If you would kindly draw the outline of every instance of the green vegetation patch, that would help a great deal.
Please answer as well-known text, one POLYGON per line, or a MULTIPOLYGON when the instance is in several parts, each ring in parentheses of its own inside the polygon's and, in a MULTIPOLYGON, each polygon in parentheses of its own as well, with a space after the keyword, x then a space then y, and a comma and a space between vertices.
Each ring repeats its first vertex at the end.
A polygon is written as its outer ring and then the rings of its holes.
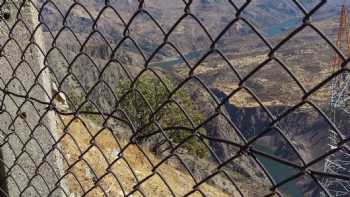
MULTIPOLYGON (((174 83, 169 79, 163 76, 161 80, 154 76, 146 75, 142 75, 133 83, 124 80, 116 89, 117 95, 121 99, 120 106, 127 114, 139 132, 139 133, 136 137, 137 141, 141 143, 147 140, 147 137, 163 132, 171 142, 174 145, 178 144, 187 139, 186 143, 182 144, 181 148, 191 154, 196 155, 202 158, 208 156, 208 149, 201 139, 194 134, 197 132, 207 132, 202 128, 195 131, 195 128, 204 120, 203 115, 194 106, 193 101, 188 91, 182 88, 177 90, 175 94, 170 95, 174 83)), ((166 142, 161 142, 157 145, 162 145, 166 142)))

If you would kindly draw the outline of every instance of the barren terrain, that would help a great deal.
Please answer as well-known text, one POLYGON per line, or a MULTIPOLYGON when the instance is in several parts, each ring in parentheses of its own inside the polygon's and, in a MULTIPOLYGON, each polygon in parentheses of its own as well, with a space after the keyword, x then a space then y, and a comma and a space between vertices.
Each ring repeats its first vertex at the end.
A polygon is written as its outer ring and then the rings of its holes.
MULTIPOLYGON (((182 196, 191 191, 194 184, 193 179, 188 175, 167 164, 161 164, 153 173, 152 168, 161 161, 151 153, 144 147, 132 145, 125 146, 127 141, 116 139, 110 130, 99 130, 91 122, 86 119, 72 119, 72 117, 63 117, 64 122, 68 125, 65 137, 61 142, 61 146, 70 167, 67 173, 66 181, 71 193, 77 196, 85 192, 92 197, 104 196, 106 194, 110 196, 121 197, 133 191, 138 188, 131 196, 142 196, 140 191, 147 196, 172 196, 169 189, 170 187, 176 196, 182 196), (137 187, 137 183, 145 178, 146 180, 137 187), (122 146, 124 151, 120 153, 122 146), (91 143, 94 138, 95 144, 91 143), (95 185, 93 182, 98 180, 95 185), (163 182, 167 182, 168 186, 163 182), (82 157, 79 156, 83 153, 82 157)), ((216 196, 225 197, 232 196, 218 189, 205 183, 198 188, 209 196, 216 196)), ((202 196, 197 191, 189 196, 202 196)))

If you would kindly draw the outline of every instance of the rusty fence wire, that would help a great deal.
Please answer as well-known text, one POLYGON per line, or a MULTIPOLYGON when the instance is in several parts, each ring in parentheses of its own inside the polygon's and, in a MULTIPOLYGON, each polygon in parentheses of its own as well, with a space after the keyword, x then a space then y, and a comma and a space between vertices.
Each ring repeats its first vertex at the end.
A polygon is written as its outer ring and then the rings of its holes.
MULTIPOLYGON (((339 183, 349 186, 350 168, 342 166, 343 173, 325 171, 326 160, 345 160, 349 151, 349 122, 344 112, 340 111, 332 114, 329 109, 330 88, 332 80, 348 73, 349 58, 343 49, 313 21, 313 16, 333 2, 324 0, 314 1, 306 7, 302 0, 286 0, 300 15, 296 24, 277 39, 273 39, 247 14, 258 1, 248 0, 197 1, 187 0, 170 1, 118 0, 81 1, 41 0, 3 0, 1 6, 0 92, 1 110, 0 118, 1 140, 1 196, 280 196, 325 196, 349 196, 350 192, 341 193, 339 183), (310 56, 335 56, 341 60, 336 70, 322 73, 315 72, 301 80, 302 71, 297 70, 281 56, 283 49, 305 31, 323 41, 317 48, 328 48, 330 53, 311 53, 299 60, 298 64, 306 63, 310 56), (232 61, 239 50, 227 50, 220 46, 240 44, 238 37, 252 39, 251 47, 258 42, 266 53, 250 70, 243 72, 239 61, 232 61), (228 14, 221 26, 210 26, 205 22, 206 14, 221 15, 219 11, 211 11, 224 4, 228 14), (263 70, 281 77, 268 82, 257 76, 260 86, 251 81, 263 70), (286 91, 264 89, 276 84, 288 87, 291 82, 297 87, 286 91), (274 92, 279 96, 276 103, 272 97, 266 100, 263 96, 274 92), (334 134, 336 140, 331 149, 328 145, 328 136, 334 134), (238 23, 243 27, 243 33, 231 33, 238 23), (182 48, 187 44, 197 47, 198 53, 187 53, 194 48, 182 48), (310 128, 305 126, 312 117, 317 126, 310 128), (225 67, 222 72, 217 72, 215 65, 219 63, 225 67), (219 86, 225 81, 225 91, 213 85, 212 80, 219 86), (319 136, 317 146, 313 144, 314 136, 319 136), (302 131, 304 127, 306 135, 296 135, 302 131), (217 73, 213 76, 205 75, 212 71, 217 73), (166 7, 176 6, 176 10, 170 10, 166 7), (162 16, 168 16, 165 25, 162 16), (203 12, 197 11, 200 4, 203 12)), ((303 41, 311 44, 314 40, 307 38, 303 41)), ((248 49, 245 54, 254 51, 254 47, 248 49)), ((328 60, 323 67, 330 67, 328 60)))

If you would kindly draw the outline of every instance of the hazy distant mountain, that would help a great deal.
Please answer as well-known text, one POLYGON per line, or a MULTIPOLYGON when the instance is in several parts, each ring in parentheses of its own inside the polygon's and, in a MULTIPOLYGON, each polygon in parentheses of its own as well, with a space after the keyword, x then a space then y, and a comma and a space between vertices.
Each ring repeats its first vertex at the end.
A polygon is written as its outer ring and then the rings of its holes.
MULTIPOLYGON (((155 24, 153 18, 158 22, 165 32, 169 31, 171 28, 184 13, 185 5, 182 0, 146 0, 144 6, 148 13, 152 15, 153 19, 145 14, 140 13, 133 20, 131 25, 129 26, 130 34, 143 50, 147 54, 151 54, 163 41, 164 35, 155 24)), ((257 28, 261 32, 267 37, 271 38, 275 38, 298 27, 302 23, 304 15, 298 6, 291 0, 256 0, 250 2, 241 15, 257 28)), ((72 9, 73 2, 69 0, 52 0, 51 3, 46 4, 42 13, 42 19, 47 26, 46 31, 56 32, 64 27, 63 23, 79 37, 86 38, 91 33, 94 21, 104 7, 106 0, 90 0, 81 1, 72 9), (62 14, 66 15, 69 10, 71 11, 64 22, 62 14)), ((230 4, 228 0, 202 0, 193 2, 190 8, 192 13, 206 28, 212 37, 216 37, 235 17, 235 8, 230 4)), ((119 16, 111 9, 104 10, 97 24, 98 31, 108 40, 112 43, 118 43, 122 37, 126 26, 138 9, 139 0, 110 0, 110 5, 114 7, 119 16)), ((186 17, 174 30, 169 38, 183 54, 207 48, 210 46, 210 40, 198 23, 190 17, 186 17)), ((311 17, 314 21, 327 27, 329 33, 334 28, 340 11, 340 6, 344 3, 350 6, 350 0, 331 0, 324 5, 311 17)), ((244 47, 240 40, 247 40, 247 35, 253 32, 251 28, 242 22, 234 24, 229 30, 219 44, 224 44, 223 48, 232 48, 228 45, 239 42, 242 49, 244 47)), ((318 0, 298 0, 308 12, 321 2, 318 0)), ((173 56, 167 51, 160 51, 160 57, 155 58, 162 59, 173 56)), ((238 7, 242 6, 246 0, 236 0, 232 2, 238 7)), ((101 39, 95 36, 96 41, 95 46, 106 44, 101 39)), ((137 51, 137 49, 129 44, 126 51, 137 51)), ((67 42, 67 45, 74 43, 66 39, 61 42, 67 42)), ((64 31, 68 31, 67 27, 64 31)))
MULTIPOLYGON (((242 14, 246 18, 259 28, 264 30, 266 27, 273 26, 281 29, 276 32, 282 32, 291 28, 298 22, 302 21, 303 14, 293 1, 287 0, 259 0, 257 1, 252 1, 242 14)), ((198 1, 194 1, 191 7, 193 13, 202 21, 206 24, 217 25, 215 26, 209 26, 208 29, 213 28, 221 28, 234 17, 235 10, 230 4, 228 0, 202 0, 198 1)), ((150 1, 145 1, 145 6, 156 19, 159 20, 160 24, 169 27, 174 24, 177 18, 182 15, 185 4, 180 0, 154 0, 150 1)), ((69 19, 74 24, 77 31, 83 30, 88 31, 85 27, 77 27, 77 21, 82 20, 81 25, 93 24, 88 22, 90 13, 95 18, 103 7, 105 2, 104 0, 91 0, 89 1, 79 1, 89 11, 89 15, 79 6, 72 10, 69 19)), ((56 7, 60 10, 61 13, 65 14, 73 3, 68 0, 53 0, 54 7, 52 3, 46 4, 43 14, 46 22, 48 22, 53 31, 61 27, 58 23, 62 22, 56 18, 61 17, 56 7)), ((344 3, 350 6, 350 0, 331 0, 314 14, 313 18, 316 20, 323 20, 331 18, 335 16, 339 13, 340 7, 344 3)), ((127 23, 133 13, 137 11, 138 1, 134 0, 111 0, 110 3, 120 14, 124 19, 127 23)), ((299 2, 309 11, 319 3, 319 0, 300 0, 299 2)), ((114 26, 113 22, 121 22, 115 17, 113 21, 103 22, 107 26, 114 26)), ((238 7, 246 1, 240 0, 234 1, 238 7)), ((270 32, 264 31, 268 34, 270 32)))

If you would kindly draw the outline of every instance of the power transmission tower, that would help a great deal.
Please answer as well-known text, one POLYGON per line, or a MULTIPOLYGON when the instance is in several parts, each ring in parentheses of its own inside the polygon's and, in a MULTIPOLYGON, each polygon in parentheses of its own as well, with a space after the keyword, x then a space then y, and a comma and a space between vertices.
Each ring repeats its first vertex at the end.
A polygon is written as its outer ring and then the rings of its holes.
MULTIPOLYGON (((350 74, 345 72, 344 72, 333 79, 331 83, 331 96, 329 104, 330 109, 330 113, 332 121, 337 125, 342 118, 340 114, 350 114, 350 74)), ((331 156, 327 159, 324 167, 324 171, 331 174, 350 175, 350 152, 340 151, 339 152, 331 156)), ((348 12, 346 7, 342 6, 340 17, 340 23, 339 28, 337 32, 337 40, 336 45, 338 49, 350 56, 350 36, 348 16, 348 12)), ((328 191, 335 197, 346 197, 350 196, 350 181, 342 180, 334 178, 328 178, 323 182, 328 191)), ((337 148, 340 140, 340 136, 332 129, 329 132, 329 146, 331 150, 337 148)), ((339 70, 343 62, 339 55, 335 54, 332 59, 331 65, 333 73, 339 70)))

